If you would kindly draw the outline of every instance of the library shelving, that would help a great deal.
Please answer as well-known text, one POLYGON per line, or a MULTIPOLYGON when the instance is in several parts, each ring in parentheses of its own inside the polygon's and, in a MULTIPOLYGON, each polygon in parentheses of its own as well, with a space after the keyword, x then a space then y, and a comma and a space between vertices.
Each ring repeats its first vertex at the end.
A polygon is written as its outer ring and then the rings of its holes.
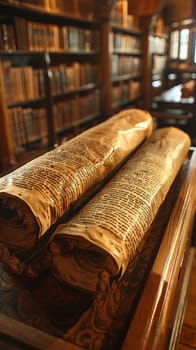
POLYGON ((71 2, 39 0, 41 1, 0 1, 0 44, 1 94, 3 127, 2 131, 0 173, 12 168, 53 147, 84 129, 98 122, 101 116, 100 99, 101 94, 100 73, 100 29, 99 22, 94 20, 94 2, 83 0, 75 0, 71 2))
POLYGON ((137 16, 129 15, 127 11, 127 1, 118 1, 111 15, 109 39, 109 46, 111 65, 111 69, 110 76, 111 74, 112 96, 111 107, 113 111, 118 110, 119 108, 136 103, 142 96, 142 78, 143 74, 142 55, 142 41, 143 37, 140 25, 140 21, 137 16))
POLYGON ((165 68, 167 63, 168 45, 168 34, 164 19, 162 16, 155 14, 154 16, 147 18, 143 21, 143 29, 145 33, 144 38, 144 58, 145 66, 143 80, 144 78, 144 87, 145 93, 144 104, 145 108, 150 110, 153 102, 153 98, 161 93, 165 88, 165 68))
POLYGON ((143 95, 143 60, 142 45, 143 35, 141 30, 139 17, 128 14, 128 0, 120 0, 111 2, 82 0, 76 0, 69 2, 53 0, 40 0, 28 1, 16 0, 4 1, 0 0, 0 68, 2 72, 1 91, 4 125, 2 129, 2 145, 0 169, 1 173, 19 165, 40 153, 52 148, 69 138, 115 113, 124 107, 137 105, 143 95))

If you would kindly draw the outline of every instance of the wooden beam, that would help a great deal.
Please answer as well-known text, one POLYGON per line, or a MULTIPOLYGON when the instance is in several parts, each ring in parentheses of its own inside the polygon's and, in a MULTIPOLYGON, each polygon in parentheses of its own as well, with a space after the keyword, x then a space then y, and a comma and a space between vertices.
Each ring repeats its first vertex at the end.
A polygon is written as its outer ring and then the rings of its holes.
POLYGON ((152 15, 157 13, 160 11, 164 4, 165 0, 128 0, 128 13, 131 14, 141 16, 152 16, 152 15))
POLYGON ((112 10, 114 8, 117 1, 118 0, 96 0, 95 2, 96 12, 96 16, 98 16, 100 18, 109 18, 112 10))

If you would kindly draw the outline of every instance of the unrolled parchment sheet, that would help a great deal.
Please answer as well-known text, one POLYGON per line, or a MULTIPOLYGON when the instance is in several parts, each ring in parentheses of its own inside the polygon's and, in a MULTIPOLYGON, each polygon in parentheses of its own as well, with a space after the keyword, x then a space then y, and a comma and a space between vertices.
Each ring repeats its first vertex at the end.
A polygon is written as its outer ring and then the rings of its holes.
POLYGON ((78 200, 85 197, 85 193, 93 192, 97 185, 101 184, 131 153, 140 144, 151 134, 153 127, 153 120, 151 116, 148 112, 137 109, 130 109, 119 113, 106 121, 88 130, 53 150, 35 159, 0 179, 0 259, 5 260, 9 254, 7 247, 15 248, 20 250, 32 248, 40 238, 55 222, 69 211, 78 200))
POLYGON ((190 137, 178 128, 169 127, 156 130, 148 141, 146 141, 107 184, 67 223, 59 225, 54 233, 54 239, 50 246, 53 264, 53 271, 56 277, 65 283, 71 284, 78 288, 85 289, 91 292, 95 292, 100 273, 105 269, 112 277, 124 274, 128 264, 135 256, 143 238, 150 226, 159 208, 163 202, 186 156, 190 146, 190 137))

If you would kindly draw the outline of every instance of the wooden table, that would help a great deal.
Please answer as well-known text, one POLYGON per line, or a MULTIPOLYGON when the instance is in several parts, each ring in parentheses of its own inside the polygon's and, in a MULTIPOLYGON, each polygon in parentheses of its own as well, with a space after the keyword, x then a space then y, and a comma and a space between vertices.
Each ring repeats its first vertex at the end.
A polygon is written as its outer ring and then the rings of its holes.
POLYGON ((184 98, 182 95, 183 84, 179 84, 165 91, 160 95, 153 98, 152 104, 152 108, 151 113, 156 119, 159 127, 170 125, 176 126, 180 128, 189 133, 192 138, 196 138, 196 87, 193 96, 184 98))
POLYGON ((0 274, 0 347, 4 350, 42 349, 55 350, 77 350, 81 349, 92 350, 136 350, 149 350, 173 349, 178 337, 186 299, 187 288, 192 264, 193 248, 191 243, 195 213, 196 195, 195 185, 196 179, 196 151, 190 151, 190 157, 186 161, 158 213, 150 229, 145 236, 134 262, 131 263, 120 281, 110 281, 107 274, 103 273, 95 296, 85 294, 62 285, 51 276, 49 270, 34 281, 26 278, 12 275, 1 267, 0 274))

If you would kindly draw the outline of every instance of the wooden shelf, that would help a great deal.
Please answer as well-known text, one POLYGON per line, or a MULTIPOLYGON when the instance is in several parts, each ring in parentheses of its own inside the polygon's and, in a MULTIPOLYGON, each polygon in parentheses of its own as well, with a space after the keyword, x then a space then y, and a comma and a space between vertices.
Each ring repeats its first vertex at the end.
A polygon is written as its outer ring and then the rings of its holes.
POLYGON ((67 14, 59 11, 47 10, 38 6, 34 6, 22 4, 18 4, 14 2, 8 1, 0 1, 0 7, 4 12, 8 11, 9 16, 10 15, 19 16, 24 16, 28 19, 32 20, 32 16, 36 16, 34 17, 41 22, 50 22, 54 23, 63 24, 66 20, 66 24, 75 24, 76 22, 80 25, 84 26, 85 25, 91 26, 100 25, 98 24, 100 23, 93 19, 84 18, 80 16, 77 14, 72 15, 67 13, 67 14))
MULTIPOLYGON (((82 114, 82 119, 87 120, 81 123, 77 120, 77 132, 80 132, 79 124, 87 126, 87 121, 92 124, 93 115, 97 121, 97 115, 100 115, 100 105, 95 113, 89 117, 88 102, 88 98, 87 94, 93 93, 96 88, 101 93, 102 84, 98 83, 93 69, 91 82, 88 74, 88 80, 86 80, 87 68, 83 68, 82 64, 94 64, 100 71, 100 48, 97 41, 100 41, 101 24, 100 20, 96 21, 92 18, 88 18, 88 13, 85 18, 78 15, 79 7, 75 6, 78 0, 75 0, 74 6, 77 10, 71 14, 50 10, 36 6, 30 6, 26 4, 16 3, 13 1, 0 1, 0 11, 7 19, 16 35, 12 38, 8 36, 8 40, 15 38, 15 49, 0 50, 0 63, 7 61, 12 79, 12 85, 15 80, 20 86, 16 88, 22 95, 22 91, 28 89, 29 83, 33 86, 34 80, 29 82, 23 72, 23 66, 27 69, 32 68, 34 73, 34 69, 41 69, 43 75, 36 84, 41 84, 44 91, 44 96, 28 99, 21 97, 17 98, 11 89, 2 89, 2 96, 9 103, 4 109, 4 116, 7 121, 4 125, 10 125, 8 132, 10 133, 9 144, 9 148, 6 152, 2 172, 13 168, 9 165, 16 162, 20 166, 22 155, 19 151, 16 155, 18 143, 25 144, 23 136, 18 136, 19 130, 23 133, 27 134, 26 127, 27 119, 26 114, 28 109, 44 108, 45 112, 45 120, 47 124, 47 128, 48 148, 53 147, 58 141, 59 134, 55 128, 56 122, 54 112, 54 106, 59 103, 65 103, 66 109, 69 98, 72 105, 75 98, 75 106, 78 106, 77 117, 80 121, 80 112, 79 105, 81 102, 84 110, 86 102, 86 118, 82 114), (61 84, 66 84, 61 87, 63 92, 55 94, 51 83, 57 83, 57 75, 52 81, 53 67, 55 73, 60 65, 64 65, 64 76, 61 84), (52 40, 47 41, 47 29, 49 24, 52 36, 52 40), (30 41, 29 34, 30 28, 35 36, 33 42, 30 41), (14 95, 8 100, 5 95, 8 91, 14 95), (72 69, 74 63, 78 63, 77 72, 72 69), (11 130, 17 126, 17 131, 11 137, 11 130), (43 40, 43 44, 37 36, 39 30, 43 40), (69 45, 75 40, 76 48, 69 45), (69 42, 70 36, 74 36, 73 40, 69 42), (19 35, 22 30, 23 36, 19 35), (14 80, 14 73, 17 77, 14 80), (84 83, 89 80, 91 83, 84 83), (80 98, 84 99, 80 102, 80 98), (69 86, 74 88, 69 89, 69 86), (16 148, 14 142, 16 142, 16 148)), ((4 71, 3 79, 8 79, 7 71, 4 71)), ((70 131, 75 126, 70 119, 70 131)), ((38 119, 37 123, 42 123, 39 128, 44 127, 42 121, 38 119)), ((5 48, 12 44, 8 42, 5 48)), ((95 104, 99 103, 95 97, 95 104)), ((39 91, 40 85, 37 86, 39 91)))
POLYGON ((9 109, 21 106, 22 107, 24 107, 35 106, 33 105, 37 106, 41 104, 43 105, 45 103, 46 99, 45 97, 39 97, 41 98, 37 98, 32 100, 21 101, 10 104, 7 105, 8 110, 9 109))
POLYGON ((111 29, 113 32, 132 35, 135 36, 141 36, 144 34, 140 31, 139 31, 132 29, 127 28, 118 26, 113 24, 111 24, 111 29))
POLYGON ((138 80, 142 79, 142 76, 140 75, 130 74, 130 75, 128 74, 126 75, 122 75, 115 77, 112 78, 112 81, 113 83, 121 81, 131 80, 134 79, 132 80, 137 79, 137 80, 140 79, 138 80))
POLYGON ((89 83, 91 84, 87 84, 79 88, 75 89, 68 90, 64 92, 57 94, 53 95, 53 98, 56 99, 60 97, 63 97, 69 95, 78 94, 92 90, 97 89, 95 88, 100 88, 100 84, 96 83, 89 83))
POLYGON ((140 51, 134 51, 136 52, 132 51, 128 52, 129 51, 120 51, 114 50, 113 53, 114 54, 126 56, 141 56, 142 54, 142 52, 140 51))

